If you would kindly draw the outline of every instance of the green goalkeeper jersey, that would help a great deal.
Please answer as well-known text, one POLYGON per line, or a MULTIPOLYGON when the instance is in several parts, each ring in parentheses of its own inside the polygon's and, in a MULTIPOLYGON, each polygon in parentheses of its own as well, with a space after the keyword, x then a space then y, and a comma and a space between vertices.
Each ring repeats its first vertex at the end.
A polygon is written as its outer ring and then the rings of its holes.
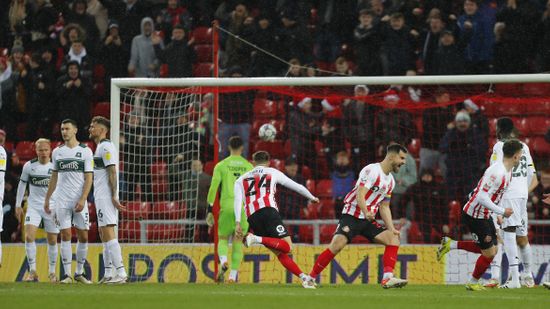
POLYGON ((221 182, 220 203, 221 207, 233 207, 234 191, 234 185, 236 180, 243 174, 253 169, 253 165, 241 156, 232 155, 216 164, 208 194, 207 200, 209 204, 214 204, 216 193, 221 182))

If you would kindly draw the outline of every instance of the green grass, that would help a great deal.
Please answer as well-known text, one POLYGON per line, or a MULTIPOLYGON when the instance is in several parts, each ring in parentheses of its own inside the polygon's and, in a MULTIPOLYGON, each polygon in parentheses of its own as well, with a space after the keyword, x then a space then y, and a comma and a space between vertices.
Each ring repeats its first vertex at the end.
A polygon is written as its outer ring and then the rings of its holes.
POLYGON ((384 290, 378 285, 326 285, 316 290, 307 290, 298 285, 225 285, 203 284, 132 284, 113 286, 54 285, 45 283, 30 284, 26 283, 1 283, 0 288, 0 308, 54 308, 58 309, 69 308, 73 309, 90 308, 144 308, 153 309, 184 308, 214 308, 227 309, 232 308, 249 309, 331 308, 455 308, 550 308, 550 291, 540 287, 532 289, 510 290, 491 290, 480 292, 468 292, 461 286, 439 286, 413 285, 394 290, 384 290))

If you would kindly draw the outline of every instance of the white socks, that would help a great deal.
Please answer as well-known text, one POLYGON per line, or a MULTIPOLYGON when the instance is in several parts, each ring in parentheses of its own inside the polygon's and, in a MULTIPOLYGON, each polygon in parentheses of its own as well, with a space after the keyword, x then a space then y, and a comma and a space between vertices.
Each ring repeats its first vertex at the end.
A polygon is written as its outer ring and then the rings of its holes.
POLYGON ((117 239, 113 239, 109 241, 105 244, 107 245, 109 250, 112 263, 116 270, 118 276, 121 277, 127 277, 123 263, 123 262, 120 245, 117 239))
POLYGON ((109 278, 113 276, 113 267, 112 262, 111 255, 108 244, 107 243, 103 243, 103 252, 104 272, 104 278, 109 278))
POLYGON ((48 262, 49 260, 48 266, 49 272, 50 274, 56 272, 56 264, 58 255, 58 251, 57 244, 52 245, 48 244, 47 252, 48 256, 48 262))
POLYGON ((26 242, 25 245, 26 252, 29 269, 29 271, 33 271, 36 272, 36 243, 34 242, 26 242))
POLYGON ((224 255, 222 256, 221 254, 219 257, 220 265, 224 265, 222 264, 227 263, 228 259, 228 257, 224 255))
POLYGON ((83 274, 84 270, 84 265, 86 260, 88 249, 88 243, 84 243, 78 242, 77 244, 76 255, 77 265, 75 273, 75 275, 79 275, 83 274))
POLYGON ((71 270, 72 256, 72 251, 71 242, 69 241, 61 241, 61 254, 64 271, 66 276, 72 276, 71 270))
POLYGON ((389 279, 394 277, 392 276, 394 276, 392 272, 387 272, 383 273, 383 279, 389 279))
POLYGON ((491 263, 491 279, 493 279, 499 282, 500 284, 501 272, 501 265, 503 249, 503 246, 500 242, 498 245, 498 250, 496 254, 491 263))
POLYGON ((236 282, 237 280, 238 271, 236 270, 231 270, 229 276, 229 280, 232 280, 236 282))
POLYGON ((529 243, 527 243, 527 245, 523 247, 519 247, 519 251, 521 255, 521 257, 524 269, 523 270, 524 273, 530 275, 528 276, 532 276, 532 272, 531 268, 532 262, 532 251, 531 247, 529 243))
POLYGON ((516 232, 508 232, 504 231, 503 236, 504 248, 509 262, 509 266, 511 277, 512 282, 519 284, 519 261, 517 249, 516 238, 516 232))

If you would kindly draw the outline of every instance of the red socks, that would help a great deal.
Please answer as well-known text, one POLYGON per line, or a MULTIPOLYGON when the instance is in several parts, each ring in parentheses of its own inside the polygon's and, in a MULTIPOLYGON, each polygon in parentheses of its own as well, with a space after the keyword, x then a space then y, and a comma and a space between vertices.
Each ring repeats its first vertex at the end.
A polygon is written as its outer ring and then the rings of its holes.
POLYGON ((480 248, 478 247, 474 241, 457 241, 457 249, 460 249, 465 250, 469 252, 476 253, 480 254, 481 252, 480 248))
POLYGON ((326 267, 335 256, 328 248, 326 250, 321 253, 314 264, 313 268, 310 274, 311 277, 316 278, 326 267))
POLYGON ((280 262, 284 267, 295 275, 298 276, 303 273, 297 264, 285 253, 281 253, 277 256, 280 262))
POLYGON ((393 273, 394 268, 397 261, 397 255, 399 247, 400 246, 386 245, 383 257, 384 269, 384 273, 393 273))
POLYGON ((285 240, 276 238, 266 237, 262 237, 262 241, 261 243, 267 247, 274 249, 286 254, 290 252, 290 246, 285 240))
POLYGON ((482 255, 481 255, 476 262, 474 270, 472 274, 472 277, 476 279, 480 279, 482 275, 483 275, 490 265, 493 259, 494 258, 489 258, 482 255))

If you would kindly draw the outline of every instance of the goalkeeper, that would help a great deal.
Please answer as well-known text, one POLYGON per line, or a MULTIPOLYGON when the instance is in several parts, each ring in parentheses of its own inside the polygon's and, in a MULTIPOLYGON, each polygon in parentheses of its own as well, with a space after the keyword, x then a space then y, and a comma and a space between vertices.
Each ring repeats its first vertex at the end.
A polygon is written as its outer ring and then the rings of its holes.
MULTIPOLYGON (((223 282, 225 274, 229 268, 228 259, 228 247, 229 237, 234 234, 235 230, 234 199, 234 183, 241 175, 253 169, 253 165, 241 156, 244 146, 243 141, 239 136, 234 136, 229 139, 229 146, 230 156, 216 164, 210 188, 208 194, 207 201, 209 205, 206 219, 210 228, 214 223, 214 218, 212 212, 212 206, 214 202, 218 188, 221 183, 220 196, 220 210, 218 224, 218 242, 217 246, 219 261, 221 268, 216 279, 217 282, 223 282)), ((229 282, 236 282, 238 271, 243 256, 242 245, 243 247, 242 238, 233 236, 232 245, 231 268, 229 276, 229 282)), ((242 231, 245 236, 248 229, 248 222, 241 222, 242 231)), ((242 213, 244 217, 244 207, 242 213)))

